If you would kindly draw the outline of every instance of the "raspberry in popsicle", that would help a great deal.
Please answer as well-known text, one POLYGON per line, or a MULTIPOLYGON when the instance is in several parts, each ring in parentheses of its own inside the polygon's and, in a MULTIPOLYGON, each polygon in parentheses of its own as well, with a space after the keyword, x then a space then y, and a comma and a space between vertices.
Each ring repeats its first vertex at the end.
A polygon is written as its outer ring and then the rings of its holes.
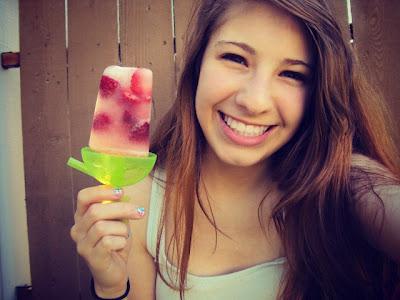
POLYGON ((94 151, 111 154, 134 156, 147 156, 149 151, 149 127, 151 115, 152 93, 152 74, 151 70, 143 68, 124 67, 116 66, 109 66, 104 71, 100 82, 95 109, 89 143, 89 147, 94 151))

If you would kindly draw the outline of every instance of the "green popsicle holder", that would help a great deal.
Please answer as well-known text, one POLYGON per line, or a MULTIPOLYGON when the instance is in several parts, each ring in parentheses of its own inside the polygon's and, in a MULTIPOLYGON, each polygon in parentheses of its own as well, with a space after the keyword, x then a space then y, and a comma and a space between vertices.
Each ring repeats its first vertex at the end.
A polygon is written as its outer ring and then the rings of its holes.
POLYGON ((94 151, 87 147, 83 147, 81 150, 82 162, 72 157, 69 158, 67 165, 77 170, 94 178, 101 183, 115 187, 122 187, 132 185, 142 180, 150 173, 154 166, 157 158, 156 154, 150 152, 148 156, 142 157, 133 157, 118 155, 107 154, 94 151))

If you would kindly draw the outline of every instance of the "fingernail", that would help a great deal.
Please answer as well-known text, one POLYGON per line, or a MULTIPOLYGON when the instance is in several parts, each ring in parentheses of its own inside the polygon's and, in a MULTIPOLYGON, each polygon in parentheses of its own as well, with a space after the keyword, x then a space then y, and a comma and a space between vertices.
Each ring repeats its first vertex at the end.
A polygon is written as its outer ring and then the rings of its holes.
POLYGON ((118 188, 114 188, 113 190, 113 194, 116 198, 120 198, 123 192, 122 188, 116 187, 118 188))
POLYGON ((145 208, 141 207, 140 207, 138 209, 137 207, 137 212, 141 218, 142 217, 145 215, 145 208))

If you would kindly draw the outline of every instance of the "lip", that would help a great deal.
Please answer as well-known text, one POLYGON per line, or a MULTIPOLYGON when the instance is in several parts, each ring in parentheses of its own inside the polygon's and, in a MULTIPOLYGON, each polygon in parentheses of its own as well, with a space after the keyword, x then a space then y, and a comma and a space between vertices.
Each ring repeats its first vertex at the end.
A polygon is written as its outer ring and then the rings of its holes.
MULTIPOLYGON (((260 144, 266 140, 275 130, 275 129, 278 126, 274 125, 270 126, 266 132, 259 136, 244 136, 240 135, 230 128, 225 122, 222 118, 222 114, 218 112, 221 127, 224 134, 229 140, 238 145, 243 146, 255 146, 260 144)), ((242 122, 248 124, 250 123, 242 122)))

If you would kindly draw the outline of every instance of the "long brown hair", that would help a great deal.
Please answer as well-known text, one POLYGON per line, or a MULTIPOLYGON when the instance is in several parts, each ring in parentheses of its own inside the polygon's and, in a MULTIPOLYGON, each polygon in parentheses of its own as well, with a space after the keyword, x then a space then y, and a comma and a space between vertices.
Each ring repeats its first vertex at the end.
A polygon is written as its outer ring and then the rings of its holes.
MULTIPOLYGON (((280 299, 379 299, 388 295, 393 287, 396 274, 396 266, 383 255, 371 247, 362 236, 361 226, 355 217, 355 194, 352 184, 352 173, 356 168, 351 164, 352 153, 360 153, 375 160, 387 168, 396 182, 400 179, 399 157, 387 125, 388 115, 380 96, 365 81, 350 43, 344 40, 342 33, 326 3, 320 0, 252 0, 272 4, 284 10, 304 24, 310 35, 316 55, 316 62, 312 95, 299 130, 289 142, 271 157, 273 173, 283 196, 273 211, 272 218, 283 242, 287 258, 287 270, 282 281, 280 299)), ((167 284, 179 290, 183 299, 191 244, 195 200, 204 206, 199 196, 200 168, 205 140, 195 114, 194 103, 202 58, 210 37, 221 24, 228 8, 240 0, 202 0, 197 6, 189 28, 184 53, 183 68, 179 82, 176 100, 157 130, 152 143, 152 151, 157 152, 159 157, 158 164, 166 170, 165 210, 172 211, 174 217, 172 249, 177 258, 178 277, 174 284, 168 281, 157 267, 157 271, 167 284)), ((157 246, 157 263, 161 235, 160 228, 157 246)), ((207 216, 214 225, 212 217, 207 216)))

